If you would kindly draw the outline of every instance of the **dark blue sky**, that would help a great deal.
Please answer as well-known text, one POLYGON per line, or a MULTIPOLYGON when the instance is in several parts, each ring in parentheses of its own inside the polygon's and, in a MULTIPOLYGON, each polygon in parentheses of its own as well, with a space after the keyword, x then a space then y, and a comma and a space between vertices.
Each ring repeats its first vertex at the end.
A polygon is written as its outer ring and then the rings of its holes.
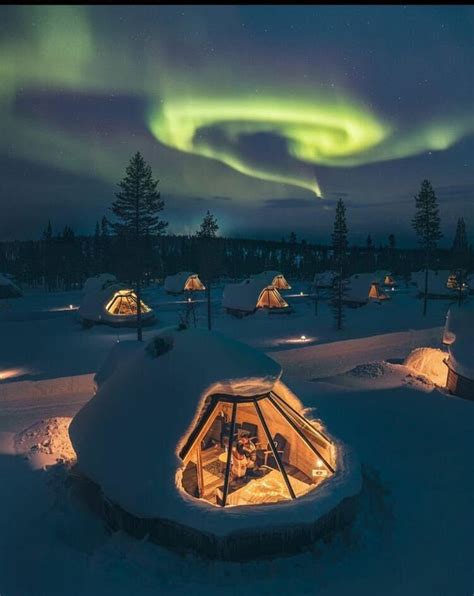
POLYGON ((37 238, 49 218, 57 230, 67 223, 80 232, 90 232, 113 201, 115 188, 132 154, 140 149, 159 180, 171 233, 193 232, 207 209, 216 213, 224 235, 278 238, 295 231, 300 239, 329 241, 337 197, 346 200, 350 240, 361 243, 370 232, 377 242, 385 242, 388 234, 394 232, 402 245, 416 242, 410 226, 415 195, 423 178, 430 178, 438 195, 446 244, 450 244, 458 215, 466 218, 469 235, 474 241, 473 193, 474 107, 473 60, 474 9, 470 6, 226 6, 222 7, 92 6, 12 6, 0 8, 1 133, 0 138, 0 192, 5 208, 0 223, 0 239, 37 238))

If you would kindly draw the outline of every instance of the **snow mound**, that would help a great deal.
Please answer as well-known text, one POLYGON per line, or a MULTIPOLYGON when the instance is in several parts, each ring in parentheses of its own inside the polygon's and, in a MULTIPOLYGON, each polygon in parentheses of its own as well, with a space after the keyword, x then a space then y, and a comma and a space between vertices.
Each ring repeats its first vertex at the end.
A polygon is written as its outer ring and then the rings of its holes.
POLYGON ((405 360, 404 365, 413 371, 425 377, 435 385, 442 387, 446 387, 448 369, 445 362, 447 355, 444 351, 439 349, 422 347, 413 350, 405 360))
POLYGON ((34 424, 16 435, 15 440, 15 448, 18 453, 42 453, 57 456, 57 459, 66 461, 75 459, 76 455, 69 438, 68 429, 72 418, 66 417, 56 417, 42 420, 34 424))
POLYGON ((391 371, 390 365, 385 362, 371 362, 365 364, 359 365, 349 371, 348 370, 348 374, 360 378, 376 378, 382 376, 387 373, 391 371))

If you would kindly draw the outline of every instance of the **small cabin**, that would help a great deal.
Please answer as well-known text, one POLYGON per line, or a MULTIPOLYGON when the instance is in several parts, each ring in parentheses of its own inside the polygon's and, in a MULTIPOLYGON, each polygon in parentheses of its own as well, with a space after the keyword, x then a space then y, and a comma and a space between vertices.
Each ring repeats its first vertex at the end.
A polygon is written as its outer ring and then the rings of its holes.
POLYGON ((264 309, 273 314, 286 314, 291 312, 291 308, 281 295, 276 287, 272 286, 262 286, 262 281, 258 278, 249 278, 238 284, 227 284, 224 288, 222 304, 227 313, 237 316, 243 316, 255 313, 258 309, 264 309))
POLYGON ((262 285, 267 286, 272 286, 279 290, 284 290, 291 289, 290 285, 282 273, 277 271, 264 271, 264 272, 257 274, 251 276, 251 279, 258 280, 262 285))
MULTIPOLYGON (((83 296, 81 304, 78 311, 79 316, 84 326, 88 327, 94 324, 105 324, 113 326, 136 326, 137 322, 137 309, 138 301, 137 296, 133 289, 128 288, 122 284, 112 283, 97 291, 90 291, 83 296)), ((142 324, 149 324, 153 322, 155 318, 154 311, 141 300, 141 314, 142 324)))
POLYGON ((206 289, 204 284, 201 281, 198 274, 190 272, 180 272, 174 275, 165 277, 164 288, 166 293, 174 295, 178 295, 184 292, 204 291, 206 289))

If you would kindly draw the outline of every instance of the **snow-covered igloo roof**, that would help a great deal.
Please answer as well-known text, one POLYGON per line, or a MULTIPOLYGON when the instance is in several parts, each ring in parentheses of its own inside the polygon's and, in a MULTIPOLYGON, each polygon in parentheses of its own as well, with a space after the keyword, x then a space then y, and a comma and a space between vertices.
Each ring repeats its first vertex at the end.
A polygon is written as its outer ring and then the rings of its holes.
POLYGON ((273 285, 279 289, 291 289, 291 287, 282 273, 278 271, 264 271, 260 273, 252 275, 250 279, 257 280, 261 283, 262 288, 268 286, 273 285))
POLYGON ((85 282, 83 288, 82 293, 85 294, 92 292, 96 292, 102 290, 106 285, 117 282, 117 279, 115 275, 108 273, 102 273, 95 276, 88 278, 85 282))
POLYGON ((221 508, 187 494, 182 487, 183 462, 178 455, 200 417, 206 398, 211 395, 220 394, 251 397, 276 389, 294 409, 301 412, 303 405, 281 381, 281 366, 264 354, 240 342, 208 330, 167 328, 162 330, 151 340, 130 351, 119 367, 109 365, 109 372, 102 375, 96 395, 77 413, 70 426, 69 432, 81 472, 98 484, 108 498, 130 513, 140 518, 162 518, 220 535, 236 530, 288 523, 288 514, 295 523, 303 523, 324 514, 346 497, 357 493, 360 488, 360 470, 353 452, 338 442, 338 467, 336 473, 320 488, 299 499, 274 505, 244 506, 221 508))
POLYGON ((168 276, 165 278, 164 285, 165 291, 174 293, 178 293, 182 292, 185 288, 187 282, 190 277, 198 277, 196 273, 184 271, 185 272, 179 272, 174 275, 168 276))
MULTIPOLYGON (((222 300, 222 306, 225 308, 247 312, 253 312, 257 307, 261 295, 268 287, 273 292, 279 292, 275 287, 270 287, 260 278, 249 278, 240 283, 234 284, 227 284, 224 288, 222 300)), ((282 303, 286 305, 286 301, 282 300, 282 303)))
POLYGON ((474 379, 474 340, 473 336, 474 324, 474 302, 467 302, 460 305, 452 305, 449 310, 447 316, 443 336, 443 342, 449 346, 449 364, 450 368, 460 375, 470 379, 474 379))
MULTIPOLYGON (((84 320, 88 320, 97 322, 112 323, 118 323, 126 319, 135 319, 136 315, 113 315, 107 310, 107 306, 110 302, 116 293, 125 291, 132 292, 132 290, 125 285, 120 283, 109 283, 99 290, 87 292, 83 297, 78 312, 79 316, 84 320)), ((152 309, 142 312, 143 319, 154 317, 152 309)))
MULTIPOLYGON (((439 271, 429 270, 428 275, 428 291, 430 294, 449 295, 453 293, 447 286, 448 278, 450 274, 450 270, 437 270, 439 271)), ((411 279, 417 286, 420 292, 424 292, 425 276, 425 270, 411 273, 411 279)))

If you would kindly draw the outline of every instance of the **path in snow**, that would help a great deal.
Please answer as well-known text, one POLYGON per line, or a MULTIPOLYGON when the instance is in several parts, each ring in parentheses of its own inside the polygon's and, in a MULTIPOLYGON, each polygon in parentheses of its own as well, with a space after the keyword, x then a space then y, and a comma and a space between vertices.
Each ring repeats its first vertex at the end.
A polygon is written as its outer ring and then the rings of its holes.
POLYGON ((441 342, 443 327, 435 327, 430 329, 412 330, 342 341, 313 345, 301 348, 270 353, 270 356, 282 365, 285 375, 306 379, 322 378, 348 371, 358 365, 370 362, 406 357, 414 348, 422 346, 433 347, 441 347, 441 342))

